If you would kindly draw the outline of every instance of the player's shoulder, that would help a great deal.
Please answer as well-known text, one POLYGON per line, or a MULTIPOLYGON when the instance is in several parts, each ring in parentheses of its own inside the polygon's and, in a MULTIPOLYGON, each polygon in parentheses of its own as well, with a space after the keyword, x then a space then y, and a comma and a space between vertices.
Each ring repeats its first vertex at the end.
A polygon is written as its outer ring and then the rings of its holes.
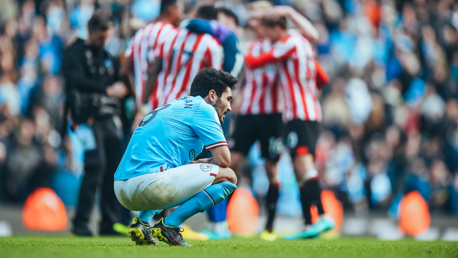
POLYGON ((154 27, 155 27, 160 30, 160 33, 167 33, 178 29, 177 27, 169 23, 168 23, 161 21, 157 21, 152 23, 154 27))
POLYGON ((250 50, 258 46, 261 46, 263 43, 264 39, 261 39, 255 38, 251 40, 248 44, 250 50))
POLYGON ((150 29, 152 25, 153 24, 147 24, 147 25, 137 30, 137 31, 132 38, 133 40, 136 39, 140 39, 145 36, 150 29))
POLYGON ((289 28, 288 33, 290 37, 290 40, 309 46, 311 46, 311 42, 305 37, 295 29, 290 29, 289 28))
POLYGON ((207 103, 199 96, 188 96, 186 97, 182 97, 177 99, 170 103, 171 104, 177 106, 183 106, 183 107, 195 112, 196 111, 200 110, 201 108, 202 103, 207 103))
POLYGON ((219 120, 217 114, 217 113, 214 107, 207 103, 206 102, 202 97, 198 96, 192 98, 196 99, 196 104, 198 103, 196 110, 196 113, 199 113, 199 116, 201 117, 216 118, 214 119, 218 122, 219 120))

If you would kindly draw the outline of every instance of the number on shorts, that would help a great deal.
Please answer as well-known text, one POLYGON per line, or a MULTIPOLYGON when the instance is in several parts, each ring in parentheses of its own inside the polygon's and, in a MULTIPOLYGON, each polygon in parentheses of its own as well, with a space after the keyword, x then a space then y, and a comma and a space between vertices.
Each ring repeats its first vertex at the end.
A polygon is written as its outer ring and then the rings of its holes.
POLYGON ((146 115, 144 119, 140 122, 139 127, 142 127, 149 123, 156 117, 158 112, 167 108, 172 104, 167 104, 162 107, 158 108, 157 109, 152 111, 146 115))

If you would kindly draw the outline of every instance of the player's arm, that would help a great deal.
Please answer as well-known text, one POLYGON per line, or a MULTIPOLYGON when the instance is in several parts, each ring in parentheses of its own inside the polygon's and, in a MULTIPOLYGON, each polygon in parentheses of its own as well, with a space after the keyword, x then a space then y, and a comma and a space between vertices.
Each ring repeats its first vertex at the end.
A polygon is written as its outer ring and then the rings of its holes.
POLYGON ((142 104, 144 105, 148 104, 149 98, 151 95, 154 89, 157 79, 158 76, 162 69, 162 58, 158 57, 157 58, 156 57, 148 70, 148 79, 147 79, 145 87, 143 91, 142 98, 142 104))
POLYGON ((149 97, 153 91, 158 75, 162 69, 162 58, 156 58, 148 70, 148 78, 145 86, 142 93, 142 105, 140 109, 141 110, 138 110, 133 122, 131 130, 134 132, 137 126, 146 114, 149 111, 147 106, 149 99, 149 97))
POLYGON ((212 107, 203 103, 202 103, 199 108, 193 116, 191 124, 192 127, 195 132, 203 142, 207 151, 211 152, 212 158, 207 159, 203 159, 192 162, 194 163, 208 163, 217 165, 225 168, 229 166, 231 162, 231 158, 229 149, 226 141, 215 109, 212 107))
POLYGON ((329 77, 328 75, 321 66, 319 62, 316 59, 315 61, 316 79, 316 87, 319 89, 328 83, 329 83, 329 77))
POLYGON ((125 61, 122 63, 120 71, 120 78, 123 83, 124 81, 124 83, 134 98, 136 93, 130 78, 130 75, 133 70, 134 63, 133 62, 133 58, 129 57, 126 57, 125 61))
POLYGON ((191 162, 191 164, 196 163, 203 163, 214 164, 219 166, 223 168, 228 168, 231 162, 231 157, 229 149, 227 146, 221 146, 223 147, 218 147, 210 150, 212 157, 210 158, 201 159, 191 162))
POLYGON ((250 52, 249 54, 245 56, 245 62, 248 67, 253 68, 257 68, 262 66, 266 64, 273 63, 284 60, 290 57, 294 51, 294 47, 295 47, 291 42, 287 42, 279 46, 277 46, 270 51, 255 57, 250 52))
POLYGON ((293 8, 290 6, 275 6, 270 12, 267 16, 270 19, 278 19, 283 16, 289 18, 293 23, 300 34, 312 42, 316 42, 319 38, 319 34, 316 28, 312 24, 309 20, 299 13, 293 8))
POLYGON ((199 34, 204 33, 209 34, 213 36, 216 36, 212 33, 214 33, 213 29, 210 23, 207 21, 200 19, 194 19, 190 21, 189 22, 186 26, 187 29, 192 32, 199 34))

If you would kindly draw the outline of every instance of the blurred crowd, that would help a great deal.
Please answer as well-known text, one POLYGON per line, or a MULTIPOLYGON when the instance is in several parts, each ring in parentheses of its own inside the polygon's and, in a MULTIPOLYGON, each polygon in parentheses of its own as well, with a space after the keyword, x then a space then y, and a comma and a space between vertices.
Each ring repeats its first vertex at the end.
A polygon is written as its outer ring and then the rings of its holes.
MULTIPOLYGON (((382 209, 396 215, 398 202, 406 192, 417 190, 428 202, 432 211, 458 213, 458 6, 457 2, 449 0, 416 0, 412 1, 366 0, 275 0, 274 4, 291 5, 311 20, 321 34, 317 47, 317 58, 331 78, 331 82, 321 93, 323 116, 323 130, 318 144, 316 161, 324 188, 333 190, 346 208, 359 212, 382 209)), ((0 203, 22 203, 31 191, 40 186, 53 187, 69 206, 76 204, 76 194, 64 195, 77 187, 77 180, 82 172, 82 148, 71 132, 62 127, 64 100, 64 84, 61 74, 62 50, 78 37, 85 39, 87 35, 86 24, 96 8, 103 8, 113 11, 117 24, 105 47, 112 55, 123 58, 122 54, 127 43, 136 30, 156 18, 159 12, 160 0, 28 0, 24 1, 0 0, 0 203), (69 137, 63 137, 63 131, 68 131, 69 137)), ((254 37, 247 23, 250 12, 250 1, 228 0, 212 2, 232 9, 239 19, 233 28, 243 43, 254 37)), ((185 0, 186 11, 190 16, 199 0, 185 0)), ((126 110, 127 116, 133 114, 132 110, 126 110)))

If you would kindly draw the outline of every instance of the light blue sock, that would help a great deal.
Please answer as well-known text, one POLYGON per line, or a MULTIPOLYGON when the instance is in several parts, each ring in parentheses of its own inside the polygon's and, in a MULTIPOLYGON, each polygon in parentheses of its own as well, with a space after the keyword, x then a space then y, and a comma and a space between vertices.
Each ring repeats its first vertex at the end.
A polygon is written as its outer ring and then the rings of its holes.
POLYGON ((224 199, 236 189, 236 185, 226 181, 221 183, 213 185, 207 188, 185 202, 168 216, 165 219, 164 224, 171 227, 178 227, 186 220, 197 213, 205 211, 224 200, 224 199))
POLYGON ((140 211, 137 217, 142 221, 145 222, 149 223, 147 224, 149 225, 154 215, 155 215, 161 212, 163 210, 147 210, 143 211, 140 211))

